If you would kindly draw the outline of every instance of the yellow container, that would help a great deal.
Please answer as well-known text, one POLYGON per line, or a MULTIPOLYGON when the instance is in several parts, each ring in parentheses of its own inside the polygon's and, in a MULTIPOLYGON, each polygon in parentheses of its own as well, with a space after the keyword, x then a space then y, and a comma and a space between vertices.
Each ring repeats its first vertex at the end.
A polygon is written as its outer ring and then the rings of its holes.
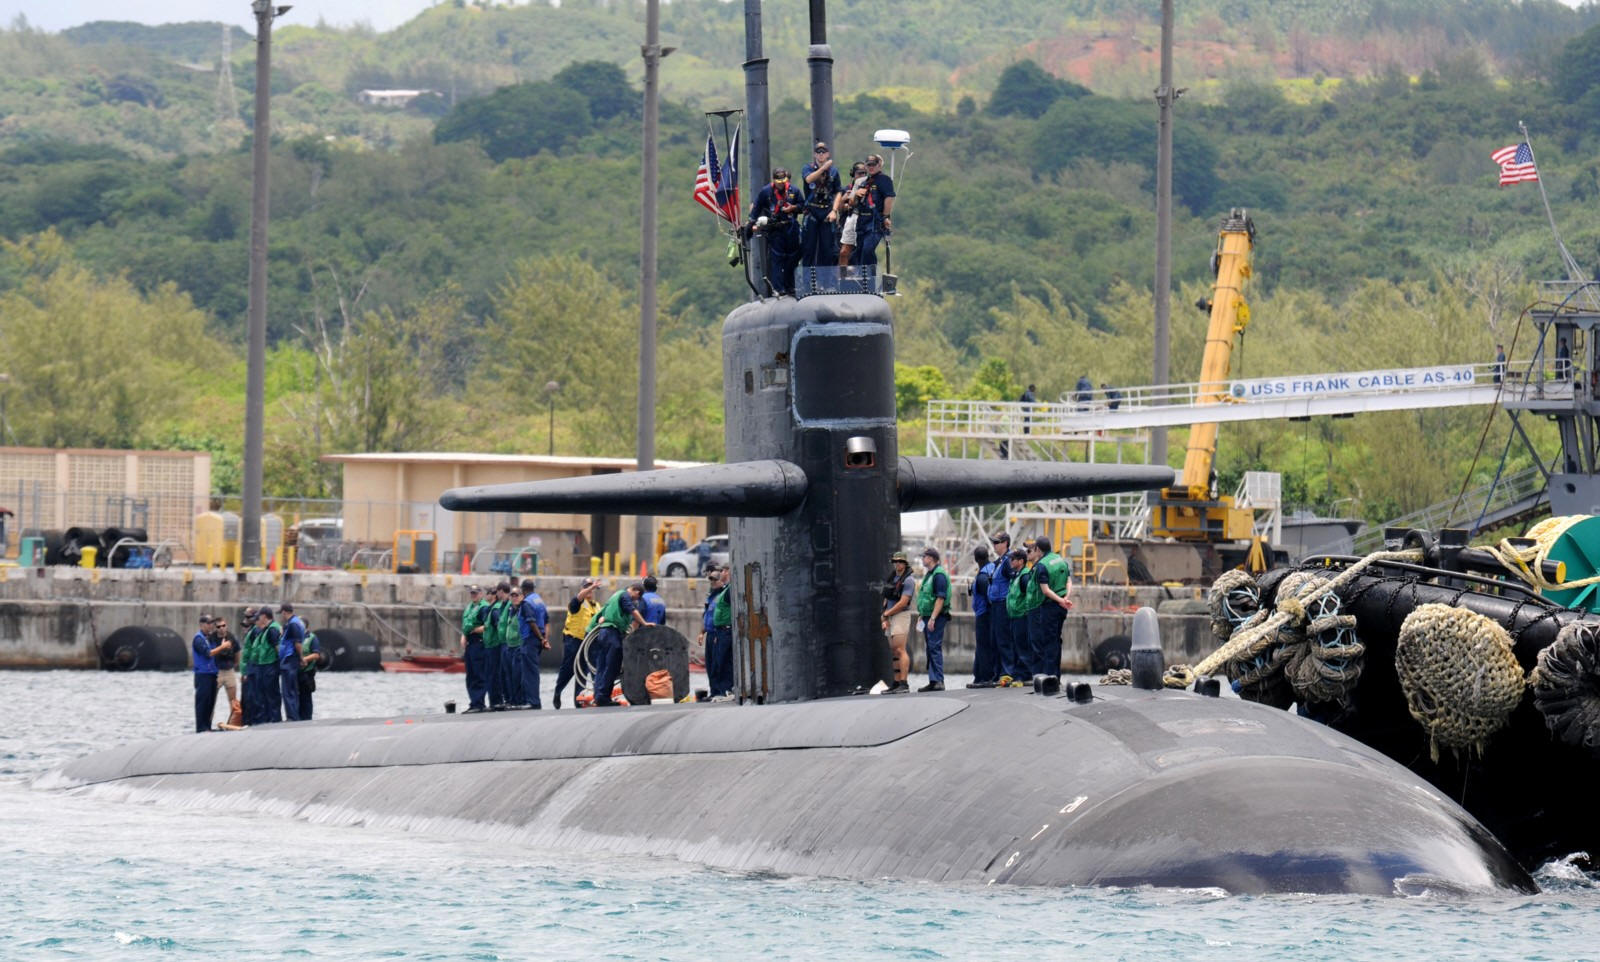
POLYGON ((91 569, 95 567, 97 553, 99 548, 86 546, 80 549, 80 555, 79 566, 91 569))

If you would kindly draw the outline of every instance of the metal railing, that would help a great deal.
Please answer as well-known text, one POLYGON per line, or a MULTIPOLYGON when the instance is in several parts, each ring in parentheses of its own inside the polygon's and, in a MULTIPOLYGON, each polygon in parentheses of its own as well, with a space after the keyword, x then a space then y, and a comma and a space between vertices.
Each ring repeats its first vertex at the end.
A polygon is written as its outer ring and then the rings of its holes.
POLYGON ((1414 528, 1433 531, 1449 527, 1468 527, 1475 532, 1479 520, 1524 503, 1531 507, 1537 504, 1546 487, 1545 472, 1536 465, 1471 489, 1458 498, 1454 497, 1395 518, 1381 525, 1367 528, 1354 538, 1354 550, 1362 555, 1382 547, 1384 529, 1388 527, 1414 528))
POLYGON ((863 265, 858 267, 839 268, 835 266, 798 267, 795 277, 795 297, 800 298, 814 295, 833 294, 864 294, 881 295, 885 293, 886 275, 881 274, 875 266, 863 265))
POLYGON ((1497 373, 1504 374, 1508 395, 1517 381, 1524 391, 1546 383, 1543 377, 1518 378, 1512 373, 1520 362, 1508 362, 1504 368, 1492 362, 1441 365, 1437 372, 1426 368, 1311 375, 1285 375, 1281 377, 1114 388, 1118 397, 1097 389, 1082 398, 1069 390, 1058 402, 1039 402, 939 399, 927 402, 925 419, 929 435, 982 439, 1061 438, 1080 440, 1096 436, 1098 430, 1082 425, 1086 416, 1186 408, 1183 414, 1196 422, 1205 423, 1205 408, 1211 405, 1255 405, 1304 397, 1348 399, 1351 409, 1359 408, 1361 398, 1432 394, 1494 384, 1497 373), (1264 392, 1259 396, 1251 396, 1252 389, 1264 392))
POLYGON ((180 543, 174 540, 147 541, 130 538, 123 538, 113 543, 106 553, 108 566, 130 568, 171 567, 174 549, 181 547, 180 543), (137 561, 131 554, 131 550, 148 550, 148 555, 137 561), (119 550, 130 550, 130 556, 124 559, 121 565, 117 563, 119 550))

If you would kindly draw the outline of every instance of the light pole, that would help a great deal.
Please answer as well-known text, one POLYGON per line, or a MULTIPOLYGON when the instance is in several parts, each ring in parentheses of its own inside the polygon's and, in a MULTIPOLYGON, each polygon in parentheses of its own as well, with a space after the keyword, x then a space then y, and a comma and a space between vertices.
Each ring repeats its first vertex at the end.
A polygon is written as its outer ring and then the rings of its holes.
POLYGON ((553 437, 554 411, 554 398, 560 388, 559 382, 552 380, 546 383, 544 387, 548 399, 549 413, 549 441, 548 454, 552 456, 554 452, 553 437))
MULTIPOLYGON (((642 138, 641 257, 640 292, 639 377, 636 450, 637 454, 636 471, 654 470, 657 313, 657 250, 659 67, 661 59, 675 48, 661 46, 659 32, 659 0, 646 0, 646 39, 641 49, 644 66, 644 84, 642 138)), ((640 515, 635 522, 635 554, 641 558, 652 557, 652 518, 640 515)))
POLYGON ((0 445, 4 445, 10 436, 9 426, 6 417, 6 399, 8 392, 8 385, 11 379, 9 373, 0 373, 0 445))
POLYGON ((287 5, 275 7, 269 0, 252 0, 252 10, 257 22, 253 144, 253 162, 247 336, 247 383, 244 436, 240 552, 240 567, 261 567, 261 519, 263 478, 264 386, 268 204, 268 154, 270 135, 270 46, 272 21, 292 9, 287 5))
MULTIPOLYGON (((1157 234, 1154 297, 1153 385, 1159 390, 1170 381, 1170 323, 1172 168, 1172 106, 1182 91, 1174 90, 1172 72, 1173 0, 1163 0, 1161 8, 1160 85, 1155 92, 1158 106, 1158 146, 1156 189, 1157 234)), ((1168 449, 1166 427, 1157 427, 1151 431, 1150 463, 1160 465, 1167 465, 1168 449)))

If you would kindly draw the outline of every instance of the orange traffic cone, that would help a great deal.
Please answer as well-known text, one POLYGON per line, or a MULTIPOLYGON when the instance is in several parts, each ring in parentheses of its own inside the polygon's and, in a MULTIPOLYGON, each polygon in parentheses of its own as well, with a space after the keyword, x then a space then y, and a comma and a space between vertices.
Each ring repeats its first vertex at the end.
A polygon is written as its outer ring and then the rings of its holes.
POLYGON ((470 576, 471 572, 471 561, 470 556, 463 552, 462 555, 461 574, 463 577, 470 576))

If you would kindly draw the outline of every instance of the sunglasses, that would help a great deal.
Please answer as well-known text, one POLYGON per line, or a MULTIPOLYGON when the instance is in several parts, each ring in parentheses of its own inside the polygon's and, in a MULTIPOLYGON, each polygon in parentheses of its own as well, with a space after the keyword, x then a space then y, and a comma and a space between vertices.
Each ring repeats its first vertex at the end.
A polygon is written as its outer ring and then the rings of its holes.
POLYGON ((814 149, 814 154, 820 154, 829 153, 828 148, 824 147, 818 147, 814 149))

